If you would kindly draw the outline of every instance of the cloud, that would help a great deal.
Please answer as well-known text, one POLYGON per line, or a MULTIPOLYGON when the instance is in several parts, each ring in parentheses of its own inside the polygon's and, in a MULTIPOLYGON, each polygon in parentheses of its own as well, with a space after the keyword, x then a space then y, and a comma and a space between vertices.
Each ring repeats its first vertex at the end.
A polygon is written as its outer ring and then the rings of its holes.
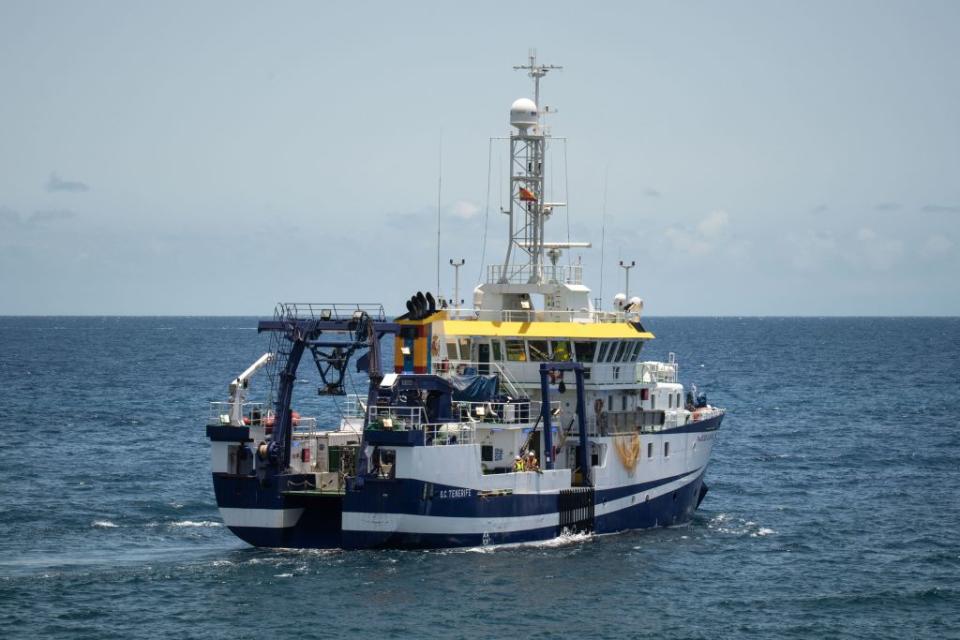
POLYGON ((949 238, 941 234, 935 234, 928 237, 923 246, 924 253, 928 256, 940 256, 949 252, 953 248, 954 244, 949 238))
POLYGON ((854 265, 859 267, 877 271, 885 271, 890 269, 897 263, 904 253, 902 241, 884 238, 868 227, 862 227, 855 234, 856 240, 847 256, 854 265))
POLYGON ((43 224, 66 220, 76 217, 76 213, 68 210, 40 210, 31 214, 27 220, 27 224, 43 224))
POLYGON ((801 271, 817 271, 822 269, 838 255, 838 247, 836 239, 829 230, 814 230, 798 234, 789 234, 786 239, 790 249, 787 254, 794 269, 801 271))
POLYGON ((902 208, 901 204, 896 202, 883 202, 875 205, 874 209, 878 211, 897 211, 902 208))
POLYGON ((476 203, 466 200, 459 200, 446 207, 447 214, 465 220, 470 219, 478 215, 481 211, 481 207, 476 203))
POLYGON ((90 188, 85 182, 66 180, 62 179, 55 173, 52 172, 46 184, 46 190, 49 192, 87 192, 90 188))
POLYGON ((704 237, 713 237, 718 235, 724 231, 729 222, 729 216, 726 211, 718 210, 711 213, 697 225, 697 229, 704 237))
POLYGON ((646 187, 648 188, 643 189, 643 195, 650 197, 659 197, 662 195, 660 191, 656 189, 651 187, 646 187))
POLYGON ((729 223, 729 216, 726 211, 718 210, 709 214, 698 223, 693 230, 682 229, 674 227, 666 228, 665 235, 673 246, 674 250, 694 256, 700 256, 710 254, 720 242, 718 242, 725 233, 729 223))
POLYGON ((923 206, 921 210, 927 213, 960 213, 960 206, 945 205, 937 204, 928 204, 923 206))

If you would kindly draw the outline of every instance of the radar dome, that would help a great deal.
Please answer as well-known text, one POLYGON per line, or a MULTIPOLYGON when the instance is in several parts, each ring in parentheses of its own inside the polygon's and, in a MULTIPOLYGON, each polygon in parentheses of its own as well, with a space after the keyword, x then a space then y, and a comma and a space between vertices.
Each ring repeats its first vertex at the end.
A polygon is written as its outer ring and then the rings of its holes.
POLYGON ((637 296, 632 296, 629 301, 629 307, 631 311, 638 313, 642 311, 643 307, 643 300, 637 296))
POLYGON ((532 126, 536 125, 538 121, 538 112, 537 105, 531 100, 527 98, 521 98, 513 102, 510 112, 510 117, 511 125, 523 131, 532 126))
POLYGON ((626 302, 626 295, 623 293, 618 293, 614 296, 613 301, 614 307, 617 309, 622 309, 626 302))

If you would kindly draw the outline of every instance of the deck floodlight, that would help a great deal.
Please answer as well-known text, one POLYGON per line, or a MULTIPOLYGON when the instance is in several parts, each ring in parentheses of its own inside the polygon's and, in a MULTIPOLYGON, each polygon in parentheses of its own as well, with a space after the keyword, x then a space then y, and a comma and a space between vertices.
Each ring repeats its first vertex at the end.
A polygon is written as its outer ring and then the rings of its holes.
POLYGON ((330 320, 332 316, 332 310, 326 308, 321 310, 321 319, 326 320, 330 320))

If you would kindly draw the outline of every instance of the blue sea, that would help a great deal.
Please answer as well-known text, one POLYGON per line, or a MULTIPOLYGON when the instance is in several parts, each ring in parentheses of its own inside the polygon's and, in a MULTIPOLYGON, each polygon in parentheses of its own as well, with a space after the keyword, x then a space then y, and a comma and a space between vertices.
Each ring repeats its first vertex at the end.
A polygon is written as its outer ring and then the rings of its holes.
MULTIPOLYGON (((728 411, 707 477, 710 491, 691 525, 601 537, 572 537, 512 548, 408 552, 273 551, 249 548, 222 526, 213 499, 204 426, 208 400, 225 400, 227 383, 269 346, 253 318, 0 317, 0 638, 613 638, 960 638, 960 318, 649 318, 645 324, 658 335, 643 354, 654 360, 676 351, 683 383, 694 383, 728 411)), ((337 422, 337 405, 316 396, 314 375, 298 386, 298 409, 337 422)))

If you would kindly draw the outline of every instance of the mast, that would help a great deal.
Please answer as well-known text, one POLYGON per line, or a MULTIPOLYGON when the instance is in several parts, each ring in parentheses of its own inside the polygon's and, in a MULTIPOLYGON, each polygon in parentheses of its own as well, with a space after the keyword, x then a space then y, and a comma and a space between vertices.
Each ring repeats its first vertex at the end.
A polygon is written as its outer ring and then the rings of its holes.
POLYGON ((559 66, 537 64, 535 50, 530 50, 528 65, 514 65, 515 70, 526 70, 534 82, 534 101, 524 99, 516 100, 511 108, 511 124, 517 129, 510 135, 511 164, 510 173, 511 198, 509 208, 505 213, 510 216, 510 240, 505 261, 498 279, 500 283, 522 283, 541 284, 544 280, 544 233, 545 221, 552 211, 552 207, 544 202, 545 148, 547 135, 542 125, 542 114, 544 110, 539 107, 540 81, 550 70, 563 69, 559 66), (512 261, 514 249, 518 249, 517 262, 512 261), (522 223, 518 220, 517 211, 523 211, 522 223), (525 264, 521 261, 526 253, 525 264))

